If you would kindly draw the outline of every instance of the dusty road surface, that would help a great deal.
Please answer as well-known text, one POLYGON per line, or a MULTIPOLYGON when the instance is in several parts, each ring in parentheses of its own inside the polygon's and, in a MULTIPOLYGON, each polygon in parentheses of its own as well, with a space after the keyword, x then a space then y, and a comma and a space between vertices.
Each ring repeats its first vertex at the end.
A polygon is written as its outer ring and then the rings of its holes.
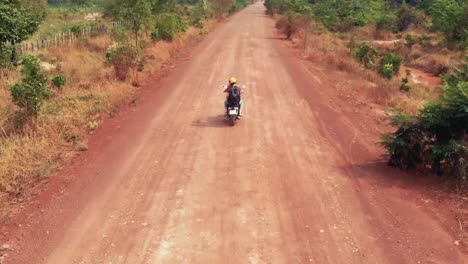
POLYGON ((381 152, 374 142, 371 119, 365 117, 353 119, 345 107, 331 107, 326 91, 333 79, 323 79, 318 64, 316 74, 302 65, 299 59, 294 58, 285 41, 278 39, 271 19, 264 15, 264 7, 258 3, 228 19, 192 51, 192 59, 180 63, 170 75, 149 85, 155 87, 155 91, 146 93, 141 104, 115 121, 110 119, 91 143, 91 149, 73 165, 52 179, 45 192, 39 195, 19 215, 15 223, 3 228, 13 248, 4 259, 4 263, 53 264, 90 263, 374 263, 468 263, 466 257, 454 243, 454 239, 443 223, 452 221, 432 212, 426 204, 412 198, 418 193, 392 179, 392 175, 400 172, 385 166, 380 159, 381 152), (224 96, 221 87, 232 74, 249 87, 245 97, 245 118, 231 128, 222 116, 224 96))

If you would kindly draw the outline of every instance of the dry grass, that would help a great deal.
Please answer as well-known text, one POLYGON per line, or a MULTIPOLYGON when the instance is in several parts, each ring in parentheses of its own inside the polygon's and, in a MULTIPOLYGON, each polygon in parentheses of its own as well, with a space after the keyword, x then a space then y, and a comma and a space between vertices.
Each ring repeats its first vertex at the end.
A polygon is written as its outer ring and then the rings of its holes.
MULTIPOLYGON (((305 42, 305 32, 299 32, 294 35, 292 40, 295 45, 303 50, 303 54, 310 60, 317 63, 326 69, 328 76, 334 76, 335 80, 334 88, 340 96, 351 97, 359 102, 381 105, 385 107, 393 107, 401 109, 410 113, 415 113, 428 101, 437 100, 440 90, 436 88, 430 88, 419 84, 415 85, 413 84, 410 92, 403 92, 399 90, 402 76, 396 76, 390 81, 380 76, 377 72, 365 68, 353 58, 348 47, 349 39, 346 34, 341 33, 335 34, 318 30, 314 30, 316 34, 309 34, 305 42)), ((372 36, 372 30, 360 32, 362 36, 372 36)))
POLYGON ((339 95, 352 96, 353 98, 378 104, 384 104, 388 103, 386 99, 395 87, 395 83, 386 81, 376 73, 366 69, 355 60, 350 54, 349 48, 347 48, 348 41, 344 40, 326 32, 321 33, 308 36, 308 40, 306 45, 305 54, 309 60, 316 62, 325 67, 329 75, 337 76, 335 86, 339 95))
MULTIPOLYGON (((67 83, 63 91, 54 91, 54 97, 44 104, 38 117, 35 121, 27 124, 22 131, 10 134, 5 132, 0 138, 0 202, 8 200, 22 193, 24 188, 39 177, 45 177, 62 166, 68 160, 79 152, 87 149, 87 140, 89 133, 96 129, 106 116, 114 116, 121 105, 126 104, 134 99, 136 91, 131 84, 133 79, 123 83, 116 80, 113 69, 105 64, 105 52, 112 41, 109 36, 102 36, 95 38, 81 41, 69 46, 42 52, 37 54, 42 60, 58 67, 48 72, 49 77, 59 72, 67 77, 67 83)), ((139 75, 142 80, 146 80, 149 76, 158 71, 165 62, 176 57, 179 52, 193 42, 199 35, 199 29, 191 28, 171 42, 150 43, 145 54, 148 61, 145 71, 139 75)), ((0 83, 0 124, 3 130, 12 127, 12 120, 16 108, 11 102, 7 86, 19 79, 19 73, 11 72, 8 79, 4 77, 0 83)))

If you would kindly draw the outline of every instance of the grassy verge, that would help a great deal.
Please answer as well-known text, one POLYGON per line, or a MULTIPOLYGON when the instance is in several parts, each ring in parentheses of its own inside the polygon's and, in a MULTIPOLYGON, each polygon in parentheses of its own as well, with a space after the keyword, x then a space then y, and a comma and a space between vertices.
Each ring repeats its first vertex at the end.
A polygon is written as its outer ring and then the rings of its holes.
POLYGON ((59 33, 69 31, 76 27, 83 28, 106 22, 101 18, 101 14, 97 8, 85 7, 67 6, 69 7, 50 7, 48 10, 46 19, 40 24, 38 31, 27 41, 32 41, 39 40, 51 37, 59 33))
MULTIPOLYGON (((462 108, 456 108, 466 102, 466 94, 462 96, 453 92, 457 90, 452 87, 448 97, 441 98, 442 93, 447 96, 447 85, 444 86, 445 92, 439 85, 431 86, 414 83, 410 83, 411 87, 409 91, 400 91, 402 75, 397 75, 389 80, 383 77, 376 71, 365 66, 354 57, 349 47, 352 37, 370 43, 374 40, 372 30, 360 34, 346 33, 332 33, 321 28, 311 22, 309 27, 297 27, 289 37, 295 46, 302 51, 304 57, 320 65, 320 70, 333 77, 334 85, 326 88, 336 89, 338 95, 354 100, 354 104, 378 105, 376 113, 386 119, 385 110, 389 108, 397 108, 415 116, 421 115, 421 109, 425 109, 426 117, 422 122, 409 127, 423 128, 428 127, 436 131, 440 130, 444 132, 448 130, 456 136, 458 132, 454 126, 463 127, 464 122, 457 119, 466 115, 462 108), (460 113, 452 110, 451 106, 458 109, 460 113), (431 124, 429 117, 435 120, 431 124), (427 105, 436 106, 428 109, 427 105)), ((441 49, 436 40, 432 43, 408 45, 408 41, 404 35, 400 36, 404 38, 404 42, 393 44, 396 36, 389 33, 387 37, 390 41, 377 41, 373 43, 374 47, 402 55, 407 64, 434 73, 446 66, 460 66, 464 53, 458 50, 441 49), (419 52, 418 56, 413 57, 410 55, 419 52)), ((468 226, 466 205, 468 200, 466 193, 466 178, 461 182, 447 176, 447 193, 437 194, 453 209, 458 221, 457 228, 453 229, 455 239, 455 245, 460 245, 464 250, 468 249, 468 234, 466 230, 468 226)), ((432 152, 426 151, 424 158, 441 153, 445 153, 439 167, 431 168, 443 168, 450 172, 448 158, 456 161, 453 167, 462 173, 466 159, 466 130, 461 129, 465 139, 456 141, 459 152, 452 152, 451 145, 447 146, 439 143, 439 149, 434 148, 432 152)), ((439 137, 440 133, 429 134, 422 129, 413 133, 430 142, 419 145, 414 143, 415 148, 422 145, 421 149, 426 150, 436 144, 428 140, 439 137)), ((408 130, 395 131, 395 136, 408 135, 408 130)), ((430 167, 427 162, 417 167, 429 172, 430 167)), ((395 144, 402 144, 403 140, 399 141, 394 140, 395 144)), ((466 78, 466 73, 459 73, 466 78)), ((280 30, 286 28, 279 25, 280 30)))
MULTIPOLYGON (((131 85, 134 80, 130 78, 124 82, 118 81, 115 77, 113 68, 106 64, 106 51, 113 42, 109 35, 104 35, 93 38, 80 40, 72 45, 41 52, 36 54, 49 69, 46 74, 51 77, 58 73, 62 74, 67 77, 67 83, 64 88, 53 92, 53 97, 45 102, 37 118, 29 123, 19 132, 14 129, 15 107, 11 102, 8 86, 17 81, 20 77, 16 71, 8 72, 0 84, 0 134, 0 204, 20 198, 25 189, 41 177, 46 177, 62 166, 79 152, 88 150, 87 139, 99 126, 106 118, 114 116, 120 107, 134 101, 137 95, 135 88, 131 85)), ((164 63, 176 57, 184 49, 200 38, 201 30, 191 26, 185 32, 177 34, 176 38, 170 42, 163 41, 153 42, 149 41, 143 56, 148 63, 146 68, 139 74, 141 83, 149 77, 159 71, 164 63)), ((207 22, 204 31, 214 26, 214 22, 207 22)), ((0 212, 0 219, 4 218, 8 212, 0 212)))
POLYGON ((365 68, 353 57, 349 47, 350 37, 341 33, 337 34, 322 30, 316 26, 313 30, 305 29, 301 29, 291 37, 296 46, 302 49, 305 57, 310 60, 318 63, 326 68, 330 73, 339 77, 335 86, 340 95, 353 98, 361 102, 367 102, 388 107, 395 107, 413 113, 417 112, 420 107, 426 102, 437 98, 439 93, 438 88, 432 88, 419 84, 412 84, 412 89, 408 92, 404 92, 400 91, 401 80, 402 76, 396 76, 390 80, 384 78, 375 71, 365 68))

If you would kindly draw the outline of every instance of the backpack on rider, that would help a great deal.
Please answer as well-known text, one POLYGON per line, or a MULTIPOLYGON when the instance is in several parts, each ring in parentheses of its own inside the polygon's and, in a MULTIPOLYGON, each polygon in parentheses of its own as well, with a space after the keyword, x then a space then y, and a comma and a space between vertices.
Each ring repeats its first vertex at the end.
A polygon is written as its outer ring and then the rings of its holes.
POLYGON ((240 102, 240 89, 237 85, 233 85, 230 90, 228 96, 227 100, 230 107, 231 106, 238 106, 240 102))

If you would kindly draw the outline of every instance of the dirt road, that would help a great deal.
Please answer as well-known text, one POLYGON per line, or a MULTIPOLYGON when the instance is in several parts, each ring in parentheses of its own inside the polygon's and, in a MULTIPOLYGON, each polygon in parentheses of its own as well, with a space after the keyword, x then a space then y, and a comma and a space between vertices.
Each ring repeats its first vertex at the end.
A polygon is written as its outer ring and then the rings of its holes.
POLYGON ((51 179, 46 191, 38 196, 19 216, 16 223, 6 227, 12 248, 4 263, 50 263, 57 264, 82 263, 468 263, 466 258, 455 245, 449 231, 441 223, 451 221, 433 213, 425 203, 416 201, 417 192, 391 179, 392 174, 401 173, 385 166, 380 159, 381 150, 376 147, 372 121, 368 116, 350 115, 346 106, 334 107, 326 88, 334 80, 322 77, 319 64, 316 72, 309 69, 287 49, 285 41, 277 39, 273 21, 265 15, 263 5, 257 3, 229 19, 208 36, 192 53, 192 58, 178 65, 168 77, 150 84, 156 90, 144 93, 141 104, 131 112, 108 122, 90 144, 90 151, 59 175, 51 179), (247 86, 245 118, 231 128, 222 116, 224 96, 221 87, 232 74, 247 86))

